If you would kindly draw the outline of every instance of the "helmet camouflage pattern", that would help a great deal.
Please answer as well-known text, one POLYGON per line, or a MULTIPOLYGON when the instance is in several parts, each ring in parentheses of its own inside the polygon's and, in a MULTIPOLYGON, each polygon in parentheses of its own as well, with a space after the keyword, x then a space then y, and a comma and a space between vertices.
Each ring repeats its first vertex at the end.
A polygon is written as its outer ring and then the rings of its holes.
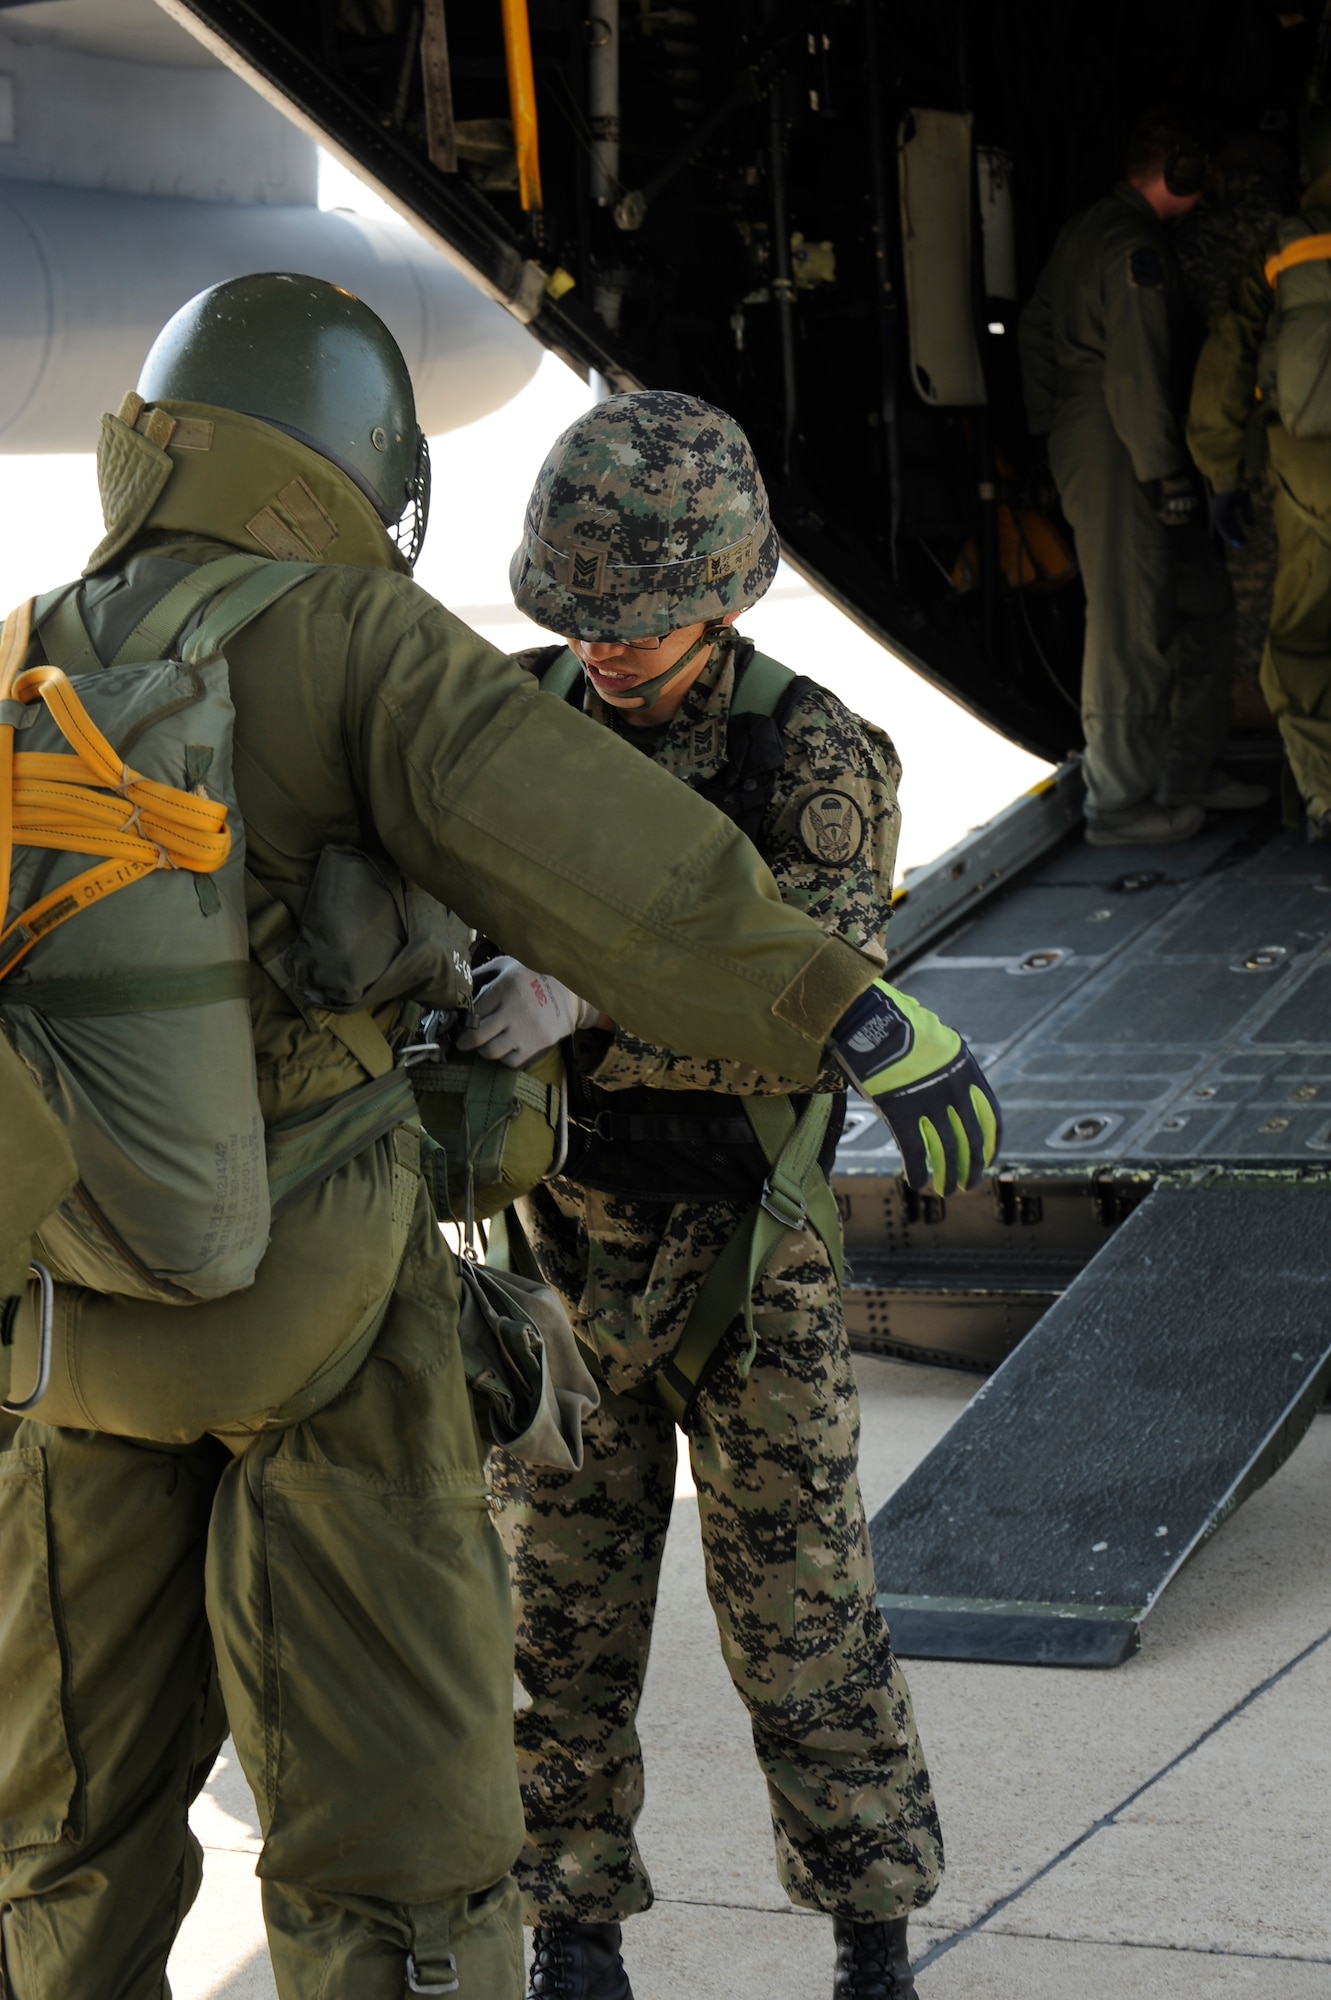
POLYGON ((761 476, 748 440, 734 419, 703 401, 675 392, 649 391, 616 395, 597 405, 557 438, 539 474, 527 505, 524 536, 509 569, 516 606, 542 626, 569 639, 600 640, 649 638, 744 609, 763 595, 775 575, 780 549, 761 476))

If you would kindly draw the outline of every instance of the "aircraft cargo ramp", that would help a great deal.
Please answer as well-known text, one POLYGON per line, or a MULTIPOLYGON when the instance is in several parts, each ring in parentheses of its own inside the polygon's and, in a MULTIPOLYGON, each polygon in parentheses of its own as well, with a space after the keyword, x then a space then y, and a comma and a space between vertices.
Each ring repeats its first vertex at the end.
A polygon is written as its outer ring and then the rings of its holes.
POLYGON ((997 1373, 873 1521, 881 1597, 903 1656, 1113 1666, 1138 1648, 1140 1621, 1182 1563, 1295 1446, 1331 1380, 1331 849, 1280 828, 1273 814, 1213 820, 1199 839, 1172 848, 1092 849, 1077 833, 1079 777, 1071 767, 911 881, 892 928, 892 976, 969 1037, 1003 1099, 1006 1126, 1000 1174, 979 1193, 944 1201, 905 1190, 885 1128, 866 1110, 854 1111, 836 1165, 850 1261, 847 1316, 857 1348, 997 1373))

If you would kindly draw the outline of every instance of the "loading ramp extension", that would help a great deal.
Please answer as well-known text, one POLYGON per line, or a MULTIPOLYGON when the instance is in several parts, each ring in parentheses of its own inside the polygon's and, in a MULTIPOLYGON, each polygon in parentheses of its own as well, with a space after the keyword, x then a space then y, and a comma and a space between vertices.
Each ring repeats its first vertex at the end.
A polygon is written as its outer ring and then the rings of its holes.
POLYGON ((1280 826, 1277 811, 1213 817, 1199 838, 1175 848, 1097 851, 1079 839, 1079 773, 1071 766, 910 881, 890 930, 890 975, 969 1038, 1005 1106, 1002 1171, 975 1193, 943 1200, 904 1190, 896 1148, 873 1114, 853 1109, 834 1169, 848 1252, 847 1323, 857 1349, 998 1372, 871 1525, 881 1599, 903 1656, 1113 1666, 1139 1649, 1141 1622, 1177 1569, 1295 1446, 1331 1383, 1331 852, 1280 826))
POLYGON ((1116 1666, 1140 1648, 1140 1623, 1181 1565, 1294 1450, 1331 1382, 1331 1186, 1274 1187, 1222 1185, 1197 1188, 1161 1186, 1133 1213, 977 1395, 948 1433, 875 1517, 870 1530, 882 1606, 902 1656, 1075 1666, 1116 1666))

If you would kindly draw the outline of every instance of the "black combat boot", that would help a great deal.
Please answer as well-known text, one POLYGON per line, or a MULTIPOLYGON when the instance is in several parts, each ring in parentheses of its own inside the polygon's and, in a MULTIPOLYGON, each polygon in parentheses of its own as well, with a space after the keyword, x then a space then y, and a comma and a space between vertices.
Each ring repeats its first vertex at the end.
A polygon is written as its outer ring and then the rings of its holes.
POLYGON ((559 1923, 535 1927, 528 2000, 633 2000, 632 1990, 621 1957, 621 1926, 617 1923, 559 1923))
POLYGON ((853 1922, 837 1918, 833 1925, 837 1951, 833 1985, 833 2000, 918 2000, 907 1946, 907 1918, 886 1921, 853 1922))

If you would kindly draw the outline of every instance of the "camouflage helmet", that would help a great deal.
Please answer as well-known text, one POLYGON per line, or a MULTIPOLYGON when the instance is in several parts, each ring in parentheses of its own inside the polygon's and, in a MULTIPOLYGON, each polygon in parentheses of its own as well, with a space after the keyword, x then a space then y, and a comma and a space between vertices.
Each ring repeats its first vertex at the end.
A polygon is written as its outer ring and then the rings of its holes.
POLYGON ((748 440, 731 416, 696 398, 666 390, 619 394, 598 404, 558 437, 536 480, 526 511, 524 536, 510 564, 510 583, 517 606, 540 625, 562 636, 590 641, 655 637, 699 622, 712 623, 755 602, 769 589, 781 551, 761 476, 748 440))

